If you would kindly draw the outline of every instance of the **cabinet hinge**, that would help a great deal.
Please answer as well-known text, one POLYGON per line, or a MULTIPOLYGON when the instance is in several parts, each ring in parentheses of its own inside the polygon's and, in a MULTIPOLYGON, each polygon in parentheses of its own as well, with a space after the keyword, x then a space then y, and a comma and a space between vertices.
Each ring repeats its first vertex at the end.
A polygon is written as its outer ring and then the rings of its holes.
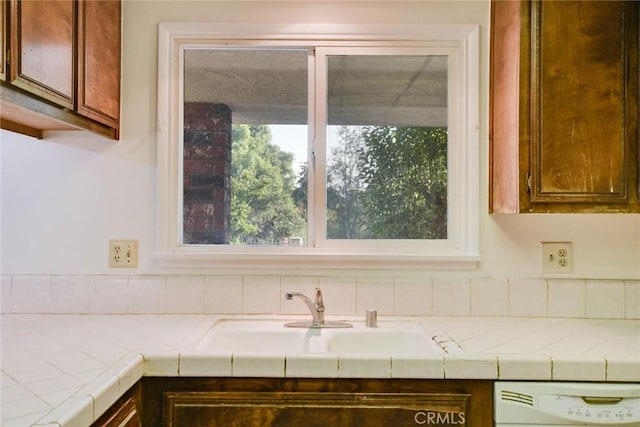
POLYGON ((527 192, 529 192, 530 193, 532 189, 532 181, 531 174, 528 172, 527 171, 525 178, 526 176, 526 184, 527 192))

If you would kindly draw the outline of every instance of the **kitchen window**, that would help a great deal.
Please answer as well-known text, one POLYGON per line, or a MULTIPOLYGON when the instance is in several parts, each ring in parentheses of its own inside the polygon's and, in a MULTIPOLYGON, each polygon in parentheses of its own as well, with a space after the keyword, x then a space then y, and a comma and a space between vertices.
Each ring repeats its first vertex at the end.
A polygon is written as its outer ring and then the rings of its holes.
POLYGON ((158 175, 157 259, 172 265, 243 267, 302 270, 336 268, 377 269, 474 268, 478 260, 478 31, 476 26, 294 26, 290 27, 162 23, 159 32, 158 175))

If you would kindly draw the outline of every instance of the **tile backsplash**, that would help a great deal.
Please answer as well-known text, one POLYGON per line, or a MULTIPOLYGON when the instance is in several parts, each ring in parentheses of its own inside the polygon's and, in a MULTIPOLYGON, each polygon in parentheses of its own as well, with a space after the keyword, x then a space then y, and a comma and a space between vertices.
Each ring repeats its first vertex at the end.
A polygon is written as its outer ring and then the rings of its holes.
POLYGON ((294 290, 311 296, 316 284, 322 287, 327 315, 364 315, 365 309, 377 309, 380 315, 413 316, 502 316, 640 319, 640 281, 524 278, 505 279, 483 278, 383 278, 280 276, 120 275, 1 275, 1 313, 186 314, 303 314, 308 311, 300 300, 286 301, 283 296, 285 291, 294 290))

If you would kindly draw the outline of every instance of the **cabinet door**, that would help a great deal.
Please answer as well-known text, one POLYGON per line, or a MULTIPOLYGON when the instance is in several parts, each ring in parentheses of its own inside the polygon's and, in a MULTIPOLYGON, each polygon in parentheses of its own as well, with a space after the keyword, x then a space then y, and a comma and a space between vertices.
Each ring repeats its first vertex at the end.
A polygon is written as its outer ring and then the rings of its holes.
POLYGON ((121 36, 120 32, 121 22, 121 7, 120 0, 83 0, 78 3, 78 99, 77 110, 80 114, 114 128, 118 128, 120 111, 120 74, 121 36))
POLYGON ((137 411, 135 400, 131 398, 125 401, 121 406, 113 409, 113 412, 110 412, 108 417, 93 424, 92 427, 141 427, 141 422, 139 414, 137 411))
POLYGON ((327 392, 307 393, 285 392, 171 392, 165 394, 166 404, 166 425, 171 427, 258 426, 286 427, 293 426, 323 427, 327 426, 360 427, 414 426, 427 423, 443 426, 466 425, 470 394, 460 394, 380 393, 337 393, 327 392))
POLYGON ((90 426, 93 427, 142 427, 140 412, 141 401, 140 392, 140 385, 136 384, 130 389, 115 403, 90 426))
POLYGON ((629 86, 629 81, 637 78, 637 8, 629 7, 622 1, 537 1, 532 4, 531 43, 532 60, 531 73, 531 88, 532 110, 531 135, 532 177, 531 202, 625 203, 629 199, 629 191, 630 167, 634 167, 632 153, 637 146, 637 84, 629 86))
POLYGON ((11 74, 10 79, 12 84, 67 108, 72 109, 74 105, 74 42, 75 38, 74 23, 75 4, 73 0, 32 0, 26 1, 12 0, 11 6, 11 74))
POLYGON ((0 80, 5 81, 7 76, 6 69, 6 64, 7 60, 6 56, 7 48, 7 0, 0 0, 0 50, 0 80))
POLYGON ((179 427, 236 426, 307 426, 374 427, 430 425, 449 426, 488 427, 493 425, 493 382, 484 380, 428 380, 394 379, 264 378, 171 378, 145 377, 142 381, 142 425, 179 427))
POLYGON ((640 1, 555 1, 525 0, 510 2, 493 0, 492 5, 490 79, 490 212, 501 213, 534 212, 640 212, 640 172, 638 125, 638 108, 640 100, 639 41, 640 1))

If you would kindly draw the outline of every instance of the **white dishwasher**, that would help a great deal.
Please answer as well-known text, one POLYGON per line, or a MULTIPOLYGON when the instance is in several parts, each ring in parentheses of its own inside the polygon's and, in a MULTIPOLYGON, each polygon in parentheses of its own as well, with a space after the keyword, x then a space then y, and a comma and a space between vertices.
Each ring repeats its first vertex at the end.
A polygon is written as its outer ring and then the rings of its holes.
POLYGON ((611 426, 640 427, 640 383, 601 383, 497 381, 494 390, 494 413, 495 427, 532 427, 543 426, 550 427, 559 426, 563 427, 582 426, 611 426))

